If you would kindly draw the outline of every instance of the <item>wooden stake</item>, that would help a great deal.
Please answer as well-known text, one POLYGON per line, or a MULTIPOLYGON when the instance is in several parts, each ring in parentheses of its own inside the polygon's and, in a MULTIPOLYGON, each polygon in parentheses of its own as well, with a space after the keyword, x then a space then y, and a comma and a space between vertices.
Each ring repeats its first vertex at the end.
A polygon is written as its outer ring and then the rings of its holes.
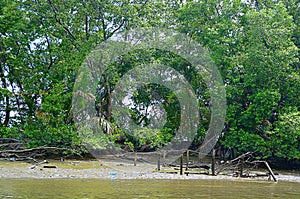
POLYGON ((186 172, 188 170, 189 164, 189 150, 187 150, 186 161, 186 172))
POLYGON ((239 167, 239 175, 238 173, 239 177, 241 177, 243 176, 243 171, 244 161, 244 157, 242 157, 241 160, 239 167))
POLYGON ((165 162, 166 155, 166 151, 164 149, 163 154, 163 165, 165 168, 166 164, 166 160, 165 162))
POLYGON ((180 175, 183 175, 183 155, 181 155, 180 160, 180 175))
POLYGON ((211 166, 212 176, 215 176, 215 154, 216 150, 214 149, 213 148, 212 155, 212 165, 211 166))
POLYGON ((137 154, 138 153, 134 152, 134 166, 136 166, 137 158, 137 154))
POLYGON ((157 170, 160 171, 160 157, 158 157, 157 170))

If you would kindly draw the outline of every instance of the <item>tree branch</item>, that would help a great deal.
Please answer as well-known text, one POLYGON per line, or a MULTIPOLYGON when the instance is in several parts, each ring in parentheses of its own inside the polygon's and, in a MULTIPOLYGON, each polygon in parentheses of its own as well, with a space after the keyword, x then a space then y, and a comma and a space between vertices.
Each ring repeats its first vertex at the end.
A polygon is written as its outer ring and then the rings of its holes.
POLYGON ((53 10, 55 19, 57 23, 61 25, 66 32, 71 36, 73 40, 76 40, 76 38, 73 34, 68 27, 65 26, 61 20, 62 19, 59 19, 57 15, 58 13, 58 11, 54 4, 51 0, 48 0, 48 2, 52 9, 53 10))
POLYGON ((126 20, 125 18, 124 18, 117 28, 110 33, 108 37, 109 38, 110 37, 115 33, 122 28, 126 20))

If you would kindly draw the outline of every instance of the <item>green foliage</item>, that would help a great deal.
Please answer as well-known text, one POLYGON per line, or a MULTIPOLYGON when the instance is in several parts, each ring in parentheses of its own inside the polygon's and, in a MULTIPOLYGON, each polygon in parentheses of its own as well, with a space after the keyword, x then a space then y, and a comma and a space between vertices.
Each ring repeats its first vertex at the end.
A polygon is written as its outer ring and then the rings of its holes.
POLYGON ((8 137, 23 138, 28 147, 42 146, 73 147, 80 144, 80 137, 76 134, 77 130, 73 126, 72 116, 70 115, 72 91, 78 68, 90 50, 102 41, 106 40, 119 30, 141 26, 148 26, 160 20, 162 25, 163 18, 170 15, 157 15, 159 11, 152 8, 165 9, 165 3, 160 0, 156 3, 139 1, 131 2, 126 0, 118 1, 80 1, 74 0, 68 1, 48 0, 34 1, 28 0, 22 1, 0 0, 0 7, 0 102, 1 106, 0 117, 1 137, 8 137))
POLYGON ((72 149, 75 146, 80 144, 79 140, 77 139, 79 138, 77 133, 71 126, 63 125, 62 124, 57 127, 58 124, 54 125, 44 125, 39 128, 33 125, 25 125, 24 130, 22 134, 23 138, 23 142, 27 145, 28 148, 43 146, 57 146, 59 147, 72 149))
POLYGON ((288 109, 287 113, 284 113, 280 115, 279 119, 275 122, 273 131, 268 131, 267 133, 270 137, 271 149, 272 153, 277 157, 292 159, 295 158, 300 158, 300 112, 296 110, 298 109, 295 107, 290 107, 286 108, 288 109))
POLYGON ((19 129, 17 127, 13 127, 9 128, 10 127, 1 127, 0 130, 0 134, 2 138, 14 138, 18 140, 21 140, 19 132, 19 129))
MULTIPOLYGON (((148 146, 153 150, 163 146, 171 141, 175 134, 181 124, 181 106, 177 98, 175 93, 168 88, 162 85, 151 83, 137 88, 130 99, 132 101, 131 108, 127 111, 133 121, 139 128, 131 132, 124 131, 120 129, 122 139, 117 140, 118 143, 125 144, 132 150, 140 150, 148 146), (165 114, 165 124, 163 118, 157 118, 154 116, 165 114), (164 114, 160 110, 164 110, 164 114)), ((99 84, 99 89, 97 92, 96 106, 98 111, 98 115, 106 119, 110 119, 112 125, 118 126, 113 114, 109 111, 111 104, 111 93, 122 76, 133 68, 143 64, 145 65, 154 64, 162 64, 175 69, 181 73, 194 89, 199 99, 199 105, 203 120, 199 121, 199 125, 202 129, 198 131, 197 139, 194 143, 194 147, 203 141, 205 130, 208 126, 209 114, 208 102, 209 96, 203 79, 194 67, 188 67, 192 65, 182 58, 170 52, 157 49, 151 49, 143 50, 139 49, 128 53, 121 56, 120 61, 111 64, 104 72, 99 84)))
POLYGON ((108 67, 100 84, 96 106, 99 114, 107 119, 113 130, 114 134, 95 137, 90 129, 80 129, 91 133, 84 139, 74 126, 70 111, 73 86, 79 67, 87 54, 98 44, 114 35, 118 31, 138 27, 171 27, 188 35, 211 50, 211 56, 217 65, 223 77, 226 88, 228 105, 225 128, 220 143, 229 148, 236 148, 239 152, 254 151, 260 157, 300 158, 299 134, 300 88, 299 58, 300 38, 299 2, 295 0, 251 0, 247 1, 237 0, 172 1, 130 1, 126 0, 84 1, 72 0, 68 1, 50 0, 30 1, 0 0, 0 138, 15 138, 23 141, 28 147, 49 146, 76 148, 85 139, 93 140, 92 145, 97 148, 104 147, 106 139, 115 144, 126 144, 132 150, 140 149, 147 144, 154 149, 166 143, 174 136, 173 132, 179 127, 181 114, 177 97, 166 88, 154 84, 150 84, 138 89, 132 99, 136 105, 130 112, 133 120, 144 125, 139 131, 130 133, 122 131, 111 116, 110 107, 110 95, 117 83, 126 72, 139 65, 153 63, 166 65, 173 68, 183 75, 193 88, 198 97, 201 120, 193 145, 196 149, 201 144, 210 121, 209 94, 200 74, 193 69, 186 60, 169 52, 165 52, 155 49, 133 51, 120 57, 121 62, 108 67), (144 115, 146 108, 160 104, 167 114, 167 121, 161 130, 151 129, 149 119, 144 115), (139 139, 134 139, 133 133, 139 139))
MULTIPOLYGON (((299 67, 299 46, 297 42, 299 25, 296 0, 291 2, 283 1, 229 1, 214 0, 210 1, 189 2, 180 9, 177 17, 180 31, 187 33, 204 45, 211 49, 211 55, 221 71, 226 86, 228 107, 225 130, 220 142, 228 148, 236 148, 239 153, 250 151, 256 152, 258 156, 265 158, 270 157, 299 158, 299 130, 296 123, 283 123, 283 118, 287 118, 290 114, 294 115, 288 107, 295 107, 295 112, 299 111, 299 67), (296 125, 294 130, 287 126, 296 125)), ((295 116, 295 120, 300 119, 295 116)))

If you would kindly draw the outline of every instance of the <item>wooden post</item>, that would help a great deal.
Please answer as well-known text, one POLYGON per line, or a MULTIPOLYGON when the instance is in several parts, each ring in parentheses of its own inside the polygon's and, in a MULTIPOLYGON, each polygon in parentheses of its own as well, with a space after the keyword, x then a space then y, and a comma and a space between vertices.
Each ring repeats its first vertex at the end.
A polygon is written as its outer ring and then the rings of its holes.
POLYGON ((165 162, 166 155, 166 151, 164 149, 163 154, 163 165, 165 168, 166 164, 166 160, 165 162))
POLYGON ((188 170, 189 164, 189 150, 187 150, 186 157, 186 172, 188 170))
POLYGON ((157 166, 157 170, 160 171, 160 155, 158 158, 157 166))
POLYGON ((212 176, 215 176, 215 152, 216 152, 214 148, 212 151, 212 162, 211 166, 212 176))
POLYGON ((243 172, 244 160, 244 156, 241 160, 239 167, 239 175, 238 173, 239 177, 241 177, 243 176, 243 172))
POLYGON ((138 153, 134 152, 134 166, 138 165, 136 164, 137 162, 137 154, 138 153))
POLYGON ((183 155, 181 155, 180 160, 180 175, 183 175, 183 155))

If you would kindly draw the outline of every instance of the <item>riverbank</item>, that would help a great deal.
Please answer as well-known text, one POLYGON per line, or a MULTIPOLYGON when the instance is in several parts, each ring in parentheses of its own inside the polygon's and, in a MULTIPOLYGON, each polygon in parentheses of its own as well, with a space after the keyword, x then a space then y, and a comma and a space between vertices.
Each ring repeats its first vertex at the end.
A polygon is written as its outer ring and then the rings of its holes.
MULTIPOLYGON (((0 178, 35 178, 40 179, 47 178, 45 179, 58 178, 73 178, 86 179, 90 178, 109 179, 178 179, 208 179, 249 180, 259 180, 268 181, 267 177, 244 178, 240 178, 224 175, 213 176, 197 174, 183 175, 168 173, 161 173, 156 170, 156 164, 139 163, 135 166, 130 162, 105 161, 97 160, 88 161, 68 160, 65 161, 49 160, 47 161, 41 161, 40 164, 34 164, 29 162, 17 161, 0 161, 0 178)), ((300 171, 276 171, 278 181, 287 181, 300 182, 300 171)))

